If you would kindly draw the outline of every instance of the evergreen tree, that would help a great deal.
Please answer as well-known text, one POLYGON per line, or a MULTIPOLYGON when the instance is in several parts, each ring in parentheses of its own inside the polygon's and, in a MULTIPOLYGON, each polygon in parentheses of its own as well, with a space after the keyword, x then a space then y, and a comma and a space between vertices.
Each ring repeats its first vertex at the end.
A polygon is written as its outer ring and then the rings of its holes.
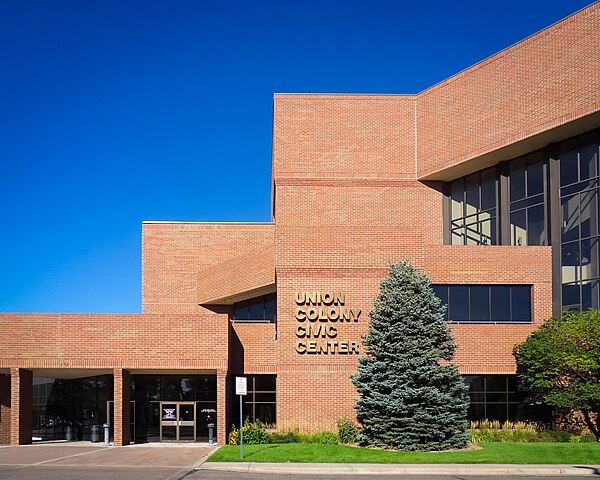
POLYGON ((370 313, 369 330, 363 341, 368 356, 359 357, 358 374, 351 378, 359 393, 356 406, 358 420, 363 425, 358 439, 361 444, 405 450, 441 450, 465 447, 469 437, 466 418, 468 403, 467 388, 456 366, 446 362, 451 360, 456 346, 452 338, 449 326, 443 317, 444 307, 431 289, 430 279, 416 271, 408 261, 390 266, 390 273, 381 283, 379 294, 370 313))

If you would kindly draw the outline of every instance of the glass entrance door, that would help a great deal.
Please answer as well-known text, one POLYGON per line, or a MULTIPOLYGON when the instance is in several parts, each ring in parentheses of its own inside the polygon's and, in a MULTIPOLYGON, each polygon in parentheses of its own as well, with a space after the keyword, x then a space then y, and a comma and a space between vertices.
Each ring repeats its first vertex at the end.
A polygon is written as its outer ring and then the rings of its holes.
POLYGON ((167 442, 172 441, 177 442, 196 442, 196 419, 195 406, 194 402, 160 402, 161 417, 160 430, 160 442, 167 442))

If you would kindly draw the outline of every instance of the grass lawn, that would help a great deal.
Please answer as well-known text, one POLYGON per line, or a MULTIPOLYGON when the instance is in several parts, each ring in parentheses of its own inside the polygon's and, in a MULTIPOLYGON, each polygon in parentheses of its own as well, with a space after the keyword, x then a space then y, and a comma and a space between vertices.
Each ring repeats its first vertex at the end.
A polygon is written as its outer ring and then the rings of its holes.
POLYGON ((239 459, 239 446, 224 446, 209 457, 208 462, 269 462, 328 463, 432 463, 513 464, 600 464, 600 442, 593 443, 481 443, 482 449, 456 452, 403 452, 387 451, 338 445, 302 444, 276 444, 244 446, 244 460, 239 459))

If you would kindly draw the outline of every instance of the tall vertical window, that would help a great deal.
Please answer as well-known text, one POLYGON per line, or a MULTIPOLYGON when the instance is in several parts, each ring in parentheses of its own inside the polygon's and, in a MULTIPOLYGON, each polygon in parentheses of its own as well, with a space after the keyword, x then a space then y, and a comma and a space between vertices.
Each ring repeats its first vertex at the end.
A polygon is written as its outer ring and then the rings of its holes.
POLYGON ((599 210, 599 149, 598 138, 595 132, 560 143, 560 159, 561 249, 562 307, 585 310, 591 307, 600 307, 599 268, 600 257, 599 252, 600 231, 598 218, 599 210))
POLYGON ((491 168, 459 179, 451 183, 451 244, 456 245, 491 245, 496 244, 496 180, 495 169, 491 168))
MULTIPOLYGON (((247 395, 242 397, 242 408, 244 419, 249 419, 252 423, 258 420, 267 425, 274 425, 276 422, 276 375, 245 375, 247 378, 247 395)), ((233 403, 233 412, 239 412, 239 396, 235 396, 233 403)))
POLYGON ((509 163, 509 205, 511 245, 547 245, 547 231, 545 219, 545 202, 544 159, 543 152, 541 151, 513 160, 509 163))

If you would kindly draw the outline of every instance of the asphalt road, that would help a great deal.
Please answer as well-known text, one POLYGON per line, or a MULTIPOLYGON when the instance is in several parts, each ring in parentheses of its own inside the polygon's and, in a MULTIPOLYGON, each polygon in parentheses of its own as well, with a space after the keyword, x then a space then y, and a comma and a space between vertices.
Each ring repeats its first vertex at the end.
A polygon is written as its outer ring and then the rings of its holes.
MULTIPOLYGON (((564 477, 512 476, 442 476, 436 475, 402 476, 380 475, 329 475, 255 474, 249 474, 209 471, 198 471, 187 468, 183 469, 170 467, 109 467, 87 466, 6 466, 0 466, 0 479, 5 480, 151 480, 299 480, 361 480, 377 478, 383 480, 518 480, 529 479, 552 480, 564 480, 564 477)), ((593 476, 583 476, 579 477, 567 477, 571 480, 586 480, 599 477, 593 476)))

